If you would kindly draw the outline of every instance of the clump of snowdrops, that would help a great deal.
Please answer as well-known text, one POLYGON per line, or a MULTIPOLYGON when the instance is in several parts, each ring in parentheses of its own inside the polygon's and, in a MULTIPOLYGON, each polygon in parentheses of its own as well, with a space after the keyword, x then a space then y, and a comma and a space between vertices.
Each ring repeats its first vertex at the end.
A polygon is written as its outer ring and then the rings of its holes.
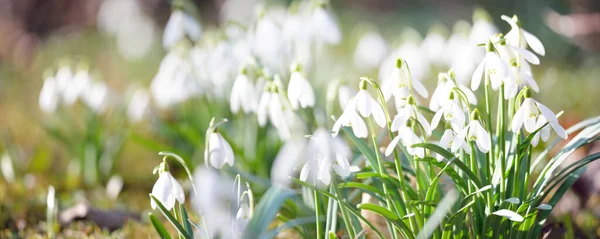
MULTIPOLYGON (((387 47, 379 35, 369 32, 359 45, 377 45, 375 53, 368 58, 360 57, 373 52, 357 49, 355 64, 372 68, 381 63, 378 80, 357 76, 358 84, 348 85, 341 81, 333 81, 324 93, 315 86, 308 67, 317 67, 321 50, 341 42, 341 32, 331 11, 325 4, 300 4, 283 20, 270 16, 263 10, 259 11, 259 18, 246 29, 232 25, 223 34, 224 41, 194 43, 202 39, 202 27, 191 12, 177 5, 165 29, 163 45, 168 52, 149 90, 158 109, 169 108, 195 97, 204 97, 208 101, 227 101, 231 111, 230 120, 212 118, 203 137, 203 165, 192 165, 177 154, 161 151, 163 159, 154 171, 158 178, 149 197, 152 210, 158 210, 183 238, 271 238, 288 232, 306 238, 430 238, 472 237, 477 238, 536 238, 553 207, 585 169, 585 165, 599 158, 600 154, 592 154, 570 165, 561 164, 576 149, 595 140, 600 132, 600 118, 592 118, 565 130, 558 122, 559 115, 535 99, 539 89, 529 65, 538 65, 546 50, 541 41, 523 28, 517 17, 501 16, 512 28, 507 34, 495 34, 495 27, 487 21, 476 21, 468 41, 464 35, 462 23, 457 25, 447 48, 439 47, 440 35, 432 31, 419 49, 411 41, 384 59, 387 47), (236 145, 235 137, 256 133, 256 127, 272 129, 275 134, 261 134, 265 137, 277 137, 284 142, 271 166, 270 179, 264 179, 245 171, 248 167, 238 165, 240 156, 252 158, 252 145, 236 145), (465 44, 472 44, 474 50, 455 52, 447 64, 457 69, 439 73, 437 86, 431 95, 421 81, 427 74, 419 53, 431 61, 447 61, 435 56, 445 49, 463 49, 465 44), (181 167, 189 177, 181 184, 170 172, 173 167, 181 167), (548 157, 550 150, 570 133, 572 139, 552 157, 548 157), (246 120, 249 131, 228 131, 229 124, 246 120), (482 38, 472 32, 491 32, 492 36, 482 38), (341 113, 334 109, 337 99, 342 109, 341 113), (547 143, 553 134, 559 136, 552 143, 547 143), (253 184, 268 189, 255 191, 253 184), (186 198, 192 206, 186 209, 186 198)), ((40 106, 46 112, 55 112, 61 104, 70 105, 80 97, 97 113, 105 109, 107 90, 102 84, 95 86, 83 70, 72 78, 78 87, 65 88, 67 70, 60 69, 54 77, 48 77, 40 95, 40 106)), ((161 238, 171 238, 163 223, 151 212, 150 221, 161 238)), ((149 99, 145 92, 130 104, 140 103, 144 106, 130 109, 146 109, 149 99)), ((148 113, 133 110, 129 118, 139 119, 148 113)))

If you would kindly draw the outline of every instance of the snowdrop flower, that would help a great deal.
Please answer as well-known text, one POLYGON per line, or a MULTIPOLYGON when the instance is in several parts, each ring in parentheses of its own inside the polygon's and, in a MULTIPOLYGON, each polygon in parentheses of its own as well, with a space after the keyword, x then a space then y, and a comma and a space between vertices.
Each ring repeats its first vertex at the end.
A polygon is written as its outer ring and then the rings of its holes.
POLYGON ((128 118, 130 122, 137 122, 142 120, 148 108, 150 100, 150 95, 146 90, 142 89, 138 89, 134 91, 134 92, 130 100, 128 105, 127 112, 128 118))
POLYGON ((474 45, 482 43, 486 41, 488 37, 493 35, 499 32, 497 27, 492 23, 492 20, 488 13, 482 8, 476 8, 473 14, 473 23, 469 37, 470 42, 474 45))
POLYGON ((169 49, 185 38, 187 36, 194 42, 199 40, 202 34, 202 28, 199 22, 192 16, 182 10, 176 10, 172 12, 172 13, 165 27, 163 38, 163 46, 165 49, 169 49))
MULTIPOLYGON (((176 201, 180 203, 185 203, 185 195, 183 190, 181 186, 178 182, 170 173, 166 168, 167 167, 165 162, 162 162, 159 168, 159 177, 152 190, 152 195, 158 199, 161 203, 167 210, 171 210, 174 206, 176 201)), ((152 209, 156 209, 157 205, 151 198, 151 205, 152 209)))
POLYGON ((486 53, 484 58, 482 62, 478 65, 473 74, 471 81, 471 88, 474 92, 479 87, 482 77, 484 77, 484 74, 489 74, 491 83, 493 88, 496 90, 503 78, 507 77, 509 72, 506 63, 502 61, 498 55, 494 52, 494 48, 492 43, 489 40, 486 44, 486 53))
POLYGON ((325 9, 325 6, 321 5, 314 10, 313 15, 313 23, 316 28, 316 36, 320 39, 327 43, 332 45, 336 45, 340 43, 342 37, 340 29, 337 22, 334 17, 330 12, 325 9))
POLYGON ((407 152, 411 155, 421 158, 425 157, 425 152, 424 148, 411 147, 414 144, 421 143, 423 142, 422 138, 416 135, 412 128, 414 122, 412 118, 402 117, 403 116, 398 117, 398 115, 394 120, 392 127, 392 131, 397 131, 398 135, 392 139, 392 140, 385 150, 385 155, 388 156, 393 152, 397 144, 400 142, 406 147, 407 152))
POLYGON ((357 44, 354 54, 354 65, 358 68, 364 71, 370 70, 378 66, 381 62, 386 56, 388 49, 387 43, 383 37, 379 33, 371 31, 362 35, 357 44))
POLYGON ((430 62, 439 64, 443 64, 444 58, 439 56, 446 54, 444 52, 446 47, 446 43, 447 29, 441 24, 436 24, 431 28, 427 35, 421 43, 420 47, 426 54, 426 56, 430 62))
POLYGON ((322 188, 330 184, 331 180, 331 169, 343 178, 349 177, 351 170, 348 159, 351 154, 350 148, 346 145, 344 141, 330 134, 325 129, 319 128, 313 135, 308 145, 308 155, 309 159, 302 169, 300 175, 300 180, 307 182, 322 188))
POLYGON ((290 101, 292 108, 296 109, 301 108, 313 107, 315 103, 315 95, 310 83, 300 72, 300 66, 296 63, 292 65, 292 72, 288 86, 288 97, 290 101))
POLYGON ((72 105, 79 97, 84 95, 88 89, 92 85, 92 81, 89 72, 85 66, 80 66, 70 81, 69 86, 65 88, 63 93, 64 103, 68 106, 72 105))
POLYGON ((435 129, 438 125, 443 115, 444 120, 449 123, 454 131, 458 132, 462 130, 464 126, 465 122, 465 113, 461 107, 457 104, 454 98, 454 93, 451 92, 449 98, 436 113, 433 118, 431 124, 431 130, 435 129))
POLYGON ((247 71, 246 67, 242 67, 239 74, 236 78, 232 87, 230 98, 230 108, 232 113, 238 113, 241 108, 245 114, 255 111, 256 107, 256 100, 254 90, 254 86, 250 80, 247 75, 247 71))
MULTIPOLYGON (((490 137, 489 133, 485 130, 481 124, 480 120, 480 114, 476 108, 471 115, 471 119, 468 125, 459 133, 457 137, 461 139, 465 139, 468 141, 475 141, 477 146, 481 152, 486 153, 491 149, 491 144, 490 137)), ((462 147, 462 144, 454 146, 457 147, 462 147)), ((454 143, 456 144, 456 140, 454 143)))
POLYGON ((540 126, 548 122, 552 128, 557 133, 560 138, 566 139, 568 135, 564 129, 559 123, 555 114, 548 108, 544 105, 532 99, 528 88, 524 88, 524 99, 522 104, 513 117, 511 124, 511 128, 513 132, 518 132, 523 125, 525 130, 530 133, 536 130, 536 126, 540 126))
POLYGON ((64 101, 64 94, 65 90, 69 87, 71 82, 72 82, 73 74, 71 68, 68 63, 62 63, 63 66, 58 69, 54 78, 55 78, 57 85, 58 92, 62 95, 64 101))
POLYGON ((46 113, 52 113, 56 111, 60 98, 57 83, 53 76, 48 76, 44 81, 42 88, 40 92, 39 99, 38 101, 41 109, 46 113))
POLYGON ((105 110, 108 96, 108 88, 104 82, 99 81, 94 83, 88 88, 83 96, 84 101, 94 112, 99 113, 103 112, 105 110))
POLYGON ((357 92, 349 86, 343 85, 339 87, 338 92, 338 100, 341 108, 345 108, 349 102, 352 98, 353 95, 356 95, 357 92))
MULTIPOLYGON (((540 61, 538 57, 533 53, 528 50, 521 47, 508 44, 506 38, 502 36, 493 36, 492 38, 494 42, 499 42, 493 46, 497 49, 499 53, 501 58, 503 58, 506 62, 517 61, 517 59, 525 60, 530 63, 535 65, 539 65, 540 61)), ((519 64, 523 64, 520 61, 519 64)))
POLYGON ((332 130, 334 135, 338 134, 341 127, 344 126, 348 126, 352 127, 353 132, 356 137, 361 138, 365 138, 368 136, 368 132, 367 127, 363 119, 361 118, 356 109, 356 98, 351 98, 345 107, 343 112, 334 124, 332 130))
MULTIPOLYGON (((454 153, 458 153, 459 149, 463 149, 465 153, 469 154, 471 153, 469 148, 463 138, 458 137, 458 135, 455 131, 451 129, 451 126, 447 126, 447 127, 439 141, 438 145, 443 148, 445 149, 449 149, 454 153)), ((441 162, 444 157, 438 154, 436 157, 436 159, 441 162)))
POLYGON ((474 93, 467 87, 457 82, 456 83, 454 71, 451 70, 447 73, 440 73, 438 76, 438 84, 436 88, 431 97, 429 107, 433 111, 438 111, 442 105, 450 99, 450 95, 455 88, 460 89, 466 96, 469 103, 476 105, 477 103, 477 99, 474 93))
POLYGON ((411 94, 407 99, 407 103, 404 107, 399 109, 398 113, 392 122, 392 131, 396 131, 403 122, 410 118, 417 121, 423 128, 425 134, 430 135, 432 130, 431 126, 424 116, 420 112, 417 108, 417 106, 414 98, 411 94))
POLYGON ((205 154, 207 156, 206 161, 210 163, 214 168, 220 169, 226 164, 233 167, 234 161, 234 154, 232 149, 228 142, 222 137, 222 135, 217 132, 211 132, 209 138, 208 148, 205 154))
POLYGON ((300 166, 304 163, 306 157, 306 153, 305 153, 307 145, 306 141, 304 137, 295 137, 291 139, 286 141, 277 154, 271 168, 271 182, 274 184, 289 186, 291 182, 289 177, 292 176, 295 169, 300 166))
POLYGON ((282 31, 280 28, 270 16, 266 16, 263 12, 260 17, 255 26, 253 34, 253 52, 268 66, 273 69, 282 69, 283 65, 283 61, 281 60, 282 52, 285 46, 281 39, 282 39, 282 31))
POLYGON ((402 107, 405 103, 405 101, 410 94, 411 94, 413 89, 420 95, 426 98, 428 97, 428 91, 421 82, 412 78, 407 69, 407 63, 403 59, 397 58, 396 61, 395 67, 392 72, 382 83, 382 91, 387 102, 392 94, 395 98, 397 103, 397 107, 402 107))
POLYGON ((505 82, 505 100, 516 96, 520 87, 526 86, 531 87, 534 91, 539 92, 539 87, 534 79, 533 79, 531 71, 529 71, 525 68, 517 65, 513 60, 510 69, 512 74, 509 74, 509 78, 505 82))
POLYGON ((360 87, 359 91, 354 98, 356 102, 356 108, 360 114, 364 117, 368 117, 372 115, 376 122, 380 127, 385 127, 386 121, 383 109, 375 99, 371 96, 367 90, 367 83, 365 80, 361 80, 360 87))
POLYGON ((232 190, 234 184, 231 178, 222 175, 215 169, 208 167, 200 166, 195 169, 194 174, 194 181, 198 191, 191 200, 191 204, 194 210, 200 212, 205 223, 208 232, 209 238, 238 238, 243 229, 241 224, 236 224, 234 220, 236 216, 236 206, 237 199, 235 194, 232 190))
POLYGON ((181 102, 192 96, 192 93, 199 93, 197 73, 188 53, 183 53, 184 49, 179 48, 175 48, 166 55, 161 62, 159 69, 150 86, 150 91, 156 104, 160 108, 166 108, 170 106, 181 102))
POLYGON ((540 55, 545 56, 545 49, 542 43, 536 36, 521 28, 519 20, 516 15, 511 18, 507 16, 503 15, 501 19, 507 22, 511 25, 511 30, 507 33, 505 37, 507 41, 507 43, 514 46, 523 47, 529 46, 535 52, 540 55))

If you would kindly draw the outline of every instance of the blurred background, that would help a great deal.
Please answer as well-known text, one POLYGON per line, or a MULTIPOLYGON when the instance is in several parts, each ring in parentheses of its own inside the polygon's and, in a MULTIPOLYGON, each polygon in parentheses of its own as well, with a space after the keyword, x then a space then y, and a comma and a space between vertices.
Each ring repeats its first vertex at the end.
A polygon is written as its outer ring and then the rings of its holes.
MULTIPOLYGON (((156 177, 149 172, 160 162, 159 151, 168 150, 182 155, 190 165, 201 163, 203 133, 211 116, 230 117, 227 104, 209 107, 212 97, 187 101, 174 108, 158 107, 147 91, 158 72, 163 58, 168 52, 163 46, 163 31, 173 8, 168 0, 0 0, 0 151, 2 155, 0 179, 0 230, 0 239, 14 231, 36 234, 45 218, 45 202, 48 185, 55 185, 61 208, 67 209, 84 200, 96 208, 136 213, 148 210, 148 196, 156 177), (47 77, 59 74, 64 65, 73 66, 73 73, 84 68, 94 80, 104 82, 85 103, 61 106, 49 113, 40 104, 41 90, 47 77)), ((397 49, 409 42, 423 46, 433 33, 441 36, 442 42, 450 42, 452 36, 468 33, 479 26, 478 21, 490 22, 502 32, 507 32, 511 27, 500 19, 501 15, 518 15, 523 27, 541 39, 546 48, 546 54, 533 72, 542 92, 534 97, 556 111, 566 111, 561 120, 565 128, 583 119, 600 114, 600 85, 600 0, 487 0, 483 1, 443 0, 407 1, 385 0, 332 0, 329 8, 336 16, 343 36, 341 43, 327 48, 329 68, 314 68, 311 81, 324 85, 337 78, 377 77, 377 68, 391 49, 397 49), (355 58, 358 48, 371 57, 364 62, 355 58), (365 33, 374 33, 371 38, 364 39, 365 33), (373 63, 376 67, 361 67, 373 63)), ((205 44, 215 46, 224 33, 217 30, 232 24, 248 24, 260 11, 259 6, 284 10, 299 5, 294 1, 222 0, 193 0, 194 14, 201 23, 205 44)), ((594 175, 600 167, 593 163, 562 206, 554 210, 558 222, 571 221, 586 235, 598 235, 600 182, 594 175)), ((268 178, 268 171, 281 142, 275 140, 256 147, 264 150, 249 159, 247 169, 254 174, 268 178), (266 159, 264 166, 257 166, 257 159, 266 159)), ((437 72, 449 69, 431 64, 420 79, 432 91, 437 81, 437 72)), ((128 237, 152 235, 153 231, 135 222, 119 232, 128 237)), ((453 54, 463 53, 447 43, 444 48, 430 54, 430 59, 447 58, 453 54)), ((75 238, 81 230, 88 235, 99 228, 84 224, 72 226, 75 238)), ((223 80, 231 82, 235 76, 227 75, 223 80)), ((580 155, 598 149, 585 148, 580 155)), ((207 70, 217 70, 211 64, 207 70)))

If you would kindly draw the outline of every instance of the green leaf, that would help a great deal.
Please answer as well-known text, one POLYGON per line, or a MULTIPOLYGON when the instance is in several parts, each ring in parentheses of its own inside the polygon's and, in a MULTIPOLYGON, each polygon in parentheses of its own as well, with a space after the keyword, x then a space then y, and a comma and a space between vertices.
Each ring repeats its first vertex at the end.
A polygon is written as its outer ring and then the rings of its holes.
POLYGON ((397 215, 385 208, 376 204, 368 203, 357 204, 357 208, 363 210, 371 211, 380 215, 386 219, 402 232, 402 233, 405 237, 406 238, 414 238, 413 232, 409 229, 409 228, 397 215))
POLYGON ((381 195, 385 195, 380 190, 372 186, 357 182, 345 182, 338 184, 338 188, 355 188, 360 189, 366 192, 372 192, 380 196, 381 198, 381 195))
POLYGON ((186 210, 183 203, 182 205, 181 203, 179 204, 180 208, 181 220, 183 222, 184 228, 189 235, 194 235, 187 211, 186 210))
POLYGON ((149 218, 153 226, 161 238, 166 239, 171 239, 171 236, 170 236, 165 228, 155 215, 151 214, 153 213, 148 213, 149 217, 149 218))
POLYGON ((182 236, 187 239, 191 239, 193 235, 188 234, 181 224, 177 221, 175 217, 171 214, 157 198, 151 194, 150 193, 151 200, 153 200, 157 205, 159 210, 169 221, 182 236))
POLYGON ((448 160, 451 160, 451 162, 463 171, 467 176, 478 188, 482 188, 482 183, 472 171, 462 162, 459 160, 453 160, 452 159, 456 157, 453 154, 437 145, 429 143, 421 143, 417 144, 414 144, 410 147, 420 147, 428 149, 433 151, 442 156, 448 160))
POLYGON ((246 238, 265 238, 265 234, 269 226, 275 218, 278 212, 285 200, 295 194, 295 192, 277 185, 275 185, 268 189, 262 197, 258 203, 255 209, 253 216, 248 223, 245 230, 244 234, 246 238))

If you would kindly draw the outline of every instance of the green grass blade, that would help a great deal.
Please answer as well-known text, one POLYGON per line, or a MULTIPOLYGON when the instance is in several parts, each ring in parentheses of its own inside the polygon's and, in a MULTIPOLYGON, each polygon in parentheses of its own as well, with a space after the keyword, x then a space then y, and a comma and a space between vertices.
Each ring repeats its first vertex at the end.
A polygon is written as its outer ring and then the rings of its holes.
POLYGON ((267 190, 258 203, 256 207, 252 218, 248 223, 244 233, 245 238, 265 238, 266 233, 269 226, 275 218, 284 201, 296 193, 280 186, 273 186, 267 190))
POLYGON ((159 210, 169 221, 183 237, 187 239, 191 239, 193 235, 188 234, 184 228, 169 211, 164 206, 156 197, 150 194, 151 199, 157 204, 159 210))
POLYGON ((150 221, 157 232, 162 239, 171 239, 171 236, 170 236, 165 228, 155 215, 151 214, 153 213, 148 213, 150 221))

